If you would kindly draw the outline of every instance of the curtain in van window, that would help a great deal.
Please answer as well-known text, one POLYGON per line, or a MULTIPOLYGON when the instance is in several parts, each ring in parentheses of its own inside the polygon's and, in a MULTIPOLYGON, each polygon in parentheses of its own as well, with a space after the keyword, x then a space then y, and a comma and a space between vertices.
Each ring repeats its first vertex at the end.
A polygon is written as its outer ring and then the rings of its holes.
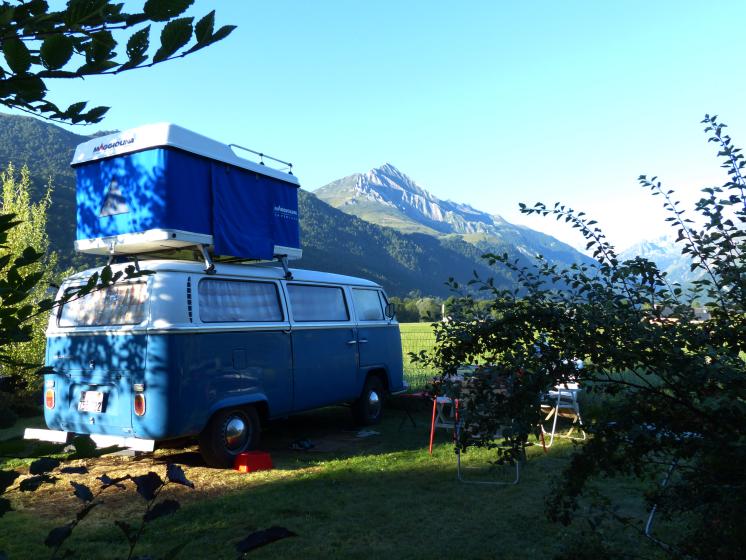
POLYGON ((281 321, 283 318, 276 285, 268 282, 256 282, 210 279, 202 279, 198 286, 200 319, 204 322, 264 322, 281 321))
POLYGON ((333 287, 316 286, 293 284, 288 284, 287 288, 294 320, 303 322, 320 321, 348 321, 349 317, 342 288, 333 287))

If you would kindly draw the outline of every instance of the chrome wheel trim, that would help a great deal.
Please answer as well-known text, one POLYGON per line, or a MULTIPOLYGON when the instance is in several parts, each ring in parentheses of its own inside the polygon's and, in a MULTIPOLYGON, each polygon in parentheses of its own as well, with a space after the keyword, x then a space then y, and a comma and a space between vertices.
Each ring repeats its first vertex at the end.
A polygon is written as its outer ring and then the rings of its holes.
POLYGON ((226 449, 232 452, 240 451, 245 445, 248 440, 249 434, 249 429, 244 419, 237 415, 233 415, 227 419, 224 429, 224 440, 226 449))
POLYGON ((370 418, 377 418, 380 414, 382 405, 380 397, 376 390, 370 390, 368 397, 368 410, 370 418))

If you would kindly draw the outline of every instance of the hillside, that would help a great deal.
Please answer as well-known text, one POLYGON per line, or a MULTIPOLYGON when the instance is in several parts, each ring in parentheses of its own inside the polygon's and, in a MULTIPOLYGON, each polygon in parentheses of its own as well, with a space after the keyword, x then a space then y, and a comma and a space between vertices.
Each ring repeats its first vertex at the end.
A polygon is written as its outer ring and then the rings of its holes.
POLYGON ((449 292, 444 283, 451 276, 463 282, 468 281, 474 269, 482 276, 494 276, 499 285, 507 286, 511 284, 509 277, 482 264, 479 250, 463 241, 440 240, 425 234, 403 234, 390 228, 380 227, 344 213, 327 205, 311 193, 300 191, 299 205, 304 256, 299 265, 304 267, 366 277, 382 283, 392 295, 404 295, 415 290, 424 295, 448 296, 449 292))
MULTIPOLYGON (((335 209, 302 189, 299 194, 301 220, 301 236, 305 258, 296 265, 308 268, 371 278, 381 283, 393 295, 405 295, 413 291, 425 295, 449 296, 445 282, 451 276, 465 282, 476 269, 482 275, 494 275, 499 286, 511 286, 510 278, 504 273, 491 270, 481 262, 479 248, 460 239, 438 238, 422 234, 407 235, 395 230, 369 223, 335 209)), ((75 187, 74 172, 69 166, 75 146, 89 137, 68 132, 52 124, 32 118, 0 114, 0 165, 4 168, 10 161, 17 167, 28 164, 34 183, 34 191, 38 197, 51 177, 54 186, 52 211, 50 212, 48 229, 53 249, 58 252, 63 266, 90 266, 101 261, 75 254, 72 249, 75 232, 75 187)))
MULTIPOLYGON (((72 133, 44 121, 31 117, 14 116, 0 113, 0 166, 4 169, 10 161, 18 170, 25 164, 29 166, 32 182, 32 194, 39 197, 51 179, 53 187, 53 206, 48 218, 48 233, 53 244, 54 250, 59 252, 64 264, 69 265, 83 261, 73 258, 71 249, 75 238, 75 174, 69 165, 76 145, 91 137, 72 133)), ((81 127, 81 132, 89 129, 81 127)))
POLYGON ((524 226, 509 223, 500 216, 487 213, 465 204, 439 199, 391 164, 387 164, 364 173, 358 173, 337 180, 314 191, 319 198, 339 210, 375 224, 394 228, 403 233, 417 232, 451 240, 460 240, 477 248, 479 252, 506 252, 524 262, 529 262, 536 254, 541 254, 552 262, 562 265, 591 260, 578 251, 552 237, 524 226))

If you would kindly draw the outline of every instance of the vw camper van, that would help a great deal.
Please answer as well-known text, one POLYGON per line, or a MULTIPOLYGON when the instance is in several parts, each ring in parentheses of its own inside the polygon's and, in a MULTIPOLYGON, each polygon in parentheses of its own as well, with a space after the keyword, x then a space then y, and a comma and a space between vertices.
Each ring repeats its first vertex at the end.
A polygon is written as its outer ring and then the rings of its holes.
MULTIPOLYGON (((65 442, 73 434, 89 434, 99 446, 118 445, 148 452, 159 441, 195 436, 205 461, 212 466, 231 466, 236 455, 257 445, 262 422, 327 405, 350 403, 355 418, 364 425, 380 421, 384 396, 404 389, 400 332, 384 290, 375 282, 341 275, 263 265, 221 264, 209 272, 198 262, 167 260, 144 261, 141 266, 153 274, 119 282, 63 304, 50 318, 47 334, 46 364, 50 369, 44 379, 44 412, 48 430, 31 430, 27 437, 65 442)), ((74 275, 62 284, 58 298, 84 284, 94 270, 74 275)))

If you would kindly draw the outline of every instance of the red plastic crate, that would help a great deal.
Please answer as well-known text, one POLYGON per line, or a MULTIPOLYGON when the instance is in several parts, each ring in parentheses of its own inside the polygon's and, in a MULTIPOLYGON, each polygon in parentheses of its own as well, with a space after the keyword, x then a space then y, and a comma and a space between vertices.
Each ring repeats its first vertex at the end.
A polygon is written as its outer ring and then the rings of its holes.
POLYGON ((243 473, 248 473, 266 470, 271 470, 273 466, 270 454, 262 451, 250 451, 246 452, 243 452, 236 456, 234 463, 234 469, 243 473))

